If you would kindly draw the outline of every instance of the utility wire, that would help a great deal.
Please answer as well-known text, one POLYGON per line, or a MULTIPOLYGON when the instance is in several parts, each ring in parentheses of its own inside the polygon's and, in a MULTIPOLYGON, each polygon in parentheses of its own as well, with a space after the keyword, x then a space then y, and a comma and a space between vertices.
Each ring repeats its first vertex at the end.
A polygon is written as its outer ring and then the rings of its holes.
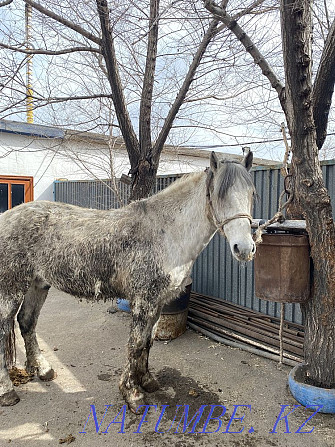
MULTIPOLYGON (((208 149, 226 147, 243 146, 247 146, 251 145, 267 143, 276 142, 281 142, 284 140, 281 138, 277 139, 274 139, 262 140, 251 142, 238 143, 226 144, 206 145, 192 145, 182 146, 180 147, 199 149, 208 149)), ((335 133, 328 133, 327 136, 331 136, 335 135, 335 133)), ((292 138, 288 137, 286 138, 289 140, 292 138)))

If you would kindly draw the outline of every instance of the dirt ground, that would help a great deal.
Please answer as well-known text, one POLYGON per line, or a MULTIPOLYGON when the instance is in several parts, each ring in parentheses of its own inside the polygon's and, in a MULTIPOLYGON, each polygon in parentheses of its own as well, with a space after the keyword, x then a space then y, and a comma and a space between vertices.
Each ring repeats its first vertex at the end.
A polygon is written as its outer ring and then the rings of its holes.
MULTIPOLYGON (((161 383, 161 390, 147 396, 148 415, 136 416, 127 410, 118 390, 119 375, 125 362, 126 344, 129 327, 129 315, 120 312, 113 314, 106 312, 111 303, 94 303, 81 302, 52 288, 37 325, 40 344, 46 356, 52 363, 58 375, 53 382, 42 382, 37 379, 17 387, 21 400, 15 407, 0 407, 0 446, 48 446, 65 445, 89 447, 104 446, 160 446, 165 447, 219 446, 248 447, 277 446, 317 447, 335 446, 335 416, 317 413, 304 426, 303 423, 314 413, 297 405, 287 388, 287 377, 291 367, 278 368, 276 363, 249 353, 218 344, 190 330, 176 340, 169 342, 155 342, 151 352, 151 367, 161 383)), ((18 335, 18 364, 22 367, 24 363, 22 341, 18 335)))

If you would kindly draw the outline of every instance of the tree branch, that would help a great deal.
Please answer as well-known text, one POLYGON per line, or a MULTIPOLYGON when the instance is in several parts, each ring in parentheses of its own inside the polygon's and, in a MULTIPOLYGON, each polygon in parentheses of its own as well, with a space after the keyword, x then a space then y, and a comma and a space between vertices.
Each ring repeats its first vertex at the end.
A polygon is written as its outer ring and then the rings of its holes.
POLYGON ((77 52, 86 52, 84 51, 90 52, 101 53, 101 50, 97 48, 89 47, 77 47, 69 48, 62 50, 55 50, 33 49, 26 49, 13 46, 5 44, 6 43, 0 43, 0 47, 8 49, 13 51, 30 55, 40 54, 47 55, 59 55, 77 52))
POLYGON ((45 101, 47 103, 51 103, 64 102, 71 101, 86 100, 104 98, 112 98, 112 95, 104 94, 97 94, 95 95, 86 95, 76 96, 56 97, 41 98, 39 97, 33 97, 33 100, 41 101, 45 101))
POLYGON ((0 3, 0 7, 6 6, 12 3, 14 1, 12 0, 6 0, 1 2, 0 3))
POLYGON ((263 75, 267 77, 271 85, 277 92, 281 104, 284 111, 286 110, 285 88, 277 76, 264 57, 250 38, 239 25, 234 17, 230 16, 224 9, 219 6, 212 0, 204 0, 204 7, 213 14, 216 19, 224 23, 229 30, 235 35, 245 48, 247 52, 251 55, 255 63, 261 68, 263 75))
MULTIPOLYGON (((233 20, 237 20, 243 16, 244 16, 251 13, 256 14, 254 10, 256 7, 264 3, 265 0, 255 0, 250 6, 244 9, 238 13, 234 15, 233 20)), ((221 3, 221 9, 225 11, 227 6, 228 1, 226 1, 221 3)), ((218 27, 218 32, 227 27, 224 23, 222 26, 218 27)), ((271 10, 273 8, 269 8, 266 10, 270 9, 271 10)), ((264 14, 264 11, 260 12, 264 14)))
POLYGON ((319 150, 321 149, 325 140, 327 133, 328 117, 332 101, 332 96, 334 91, 335 75, 335 20, 334 20, 328 34, 323 50, 321 58, 315 80, 312 93, 313 97, 313 113, 317 136, 317 145, 319 150))
POLYGON ((139 143, 131 122, 127 108, 117 62, 111 27, 110 28, 109 12, 107 0, 96 0, 98 14, 100 19, 102 35, 102 53, 104 57, 109 81, 111 87, 114 107, 130 160, 131 168, 135 169, 137 166, 139 154, 139 143))
POLYGON ((171 107, 160 132, 153 149, 153 155, 156 161, 158 160, 164 144, 171 129, 174 120, 179 110, 185 99, 197 69, 208 46, 216 32, 218 20, 212 20, 208 29, 204 36, 192 61, 187 74, 174 102, 171 107))
MULTIPOLYGON (((220 20, 227 26, 224 20, 219 17, 215 17, 215 19, 211 22, 209 27, 202 40, 190 66, 182 86, 179 91, 175 100, 166 118, 160 133, 154 146, 153 156, 158 159, 169 132, 171 130, 173 122, 178 112, 186 97, 187 93, 194 78, 195 73, 201 62, 203 56, 210 42, 215 35, 225 27, 217 27, 220 20)), ((265 0, 255 0, 255 2, 249 7, 245 9, 235 16, 233 18, 229 16, 230 22, 234 22, 243 15, 248 13, 256 6, 262 3, 265 0)), ((215 5, 215 7, 219 9, 220 13, 225 14, 225 8, 228 1, 222 1, 220 7, 215 5)), ((281 91, 284 90, 276 77, 276 82, 273 80, 277 86, 278 82, 281 87, 281 91)), ((264 65, 266 63, 263 57, 264 65)))
POLYGON ((140 151, 143 156, 148 156, 151 152, 152 148, 151 139, 151 118, 152 100, 154 81, 157 54, 159 7, 159 0, 150 0, 150 11, 149 28, 147 48, 146 62, 140 106, 139 127, 139 133, 140 151))
MULTIPOLYGON (((95 95, 89 95, 58 97, 51 97, 45 98, 38 96, 31 96, 34 103, 33 110, 48 106, 48 105, 53 104, 70 101, 77 101, 86 100, 107 98, 111 99, 113 95, 101 94, 95 95)), ((2 114, 8 110, 11 110, 21 104, 25 105, 24 104, 26 100, 26 96, 24 92, 18 92, 24 95, 22 99, 10 104, 6 107, 0 110, 0 114, 2 114)), ((120 127, 116 125, 113 125, 113 127, 120 127)), ((14 111, 15 114, 18 111, 14 111)))
POLYGON ((82 35, 84 37, 99 45, 101 44, 101 39, 100 39, 94 35, 78 25, 68 20, 49 10, 44 7, 38 3, 31 0, 24 0, 25 3, 32 6, 32 7, 40 12, 45 15, 60 23, 82 35))

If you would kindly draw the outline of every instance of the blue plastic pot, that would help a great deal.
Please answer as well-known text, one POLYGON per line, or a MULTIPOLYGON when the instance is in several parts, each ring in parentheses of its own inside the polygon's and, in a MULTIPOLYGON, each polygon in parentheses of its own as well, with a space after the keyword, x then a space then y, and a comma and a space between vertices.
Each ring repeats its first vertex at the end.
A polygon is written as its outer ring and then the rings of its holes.
POLYGON ((116 302, 117 302, 117 305, 118 309, 124 312, 128 312, 129 313, 131 311, 130 306, 129 300, 118 298, 116 302))
POLYGON ((322 405, 320 412, 335 414, 335 388, 330 389, 322 388, 303 383, 306 370, 306 364, 300 364, 293 368, 290 373, 288 379, 289 388, 294 398, 301 404, 306 407, 309 406, 322 405))

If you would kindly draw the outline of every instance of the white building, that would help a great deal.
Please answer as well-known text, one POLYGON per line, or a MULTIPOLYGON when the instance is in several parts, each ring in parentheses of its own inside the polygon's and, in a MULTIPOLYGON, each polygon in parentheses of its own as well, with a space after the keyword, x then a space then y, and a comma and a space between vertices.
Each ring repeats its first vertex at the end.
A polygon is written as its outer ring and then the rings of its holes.
MULTIPOLYGON (((127 154, 122 139, 116 137, 109 145, 109 140, 106 136, 87 132, 66 131, 58 128, 10 121, 0 119, 0 213, 23 201, 36 200, 53 200, 53 185, 55 180, 64 179, 73 180, 104 179, 111 178, 111 165, 117 178, 128 173, 130 167, 127 154)), ((204 150, 166 146, 162 154, 158 174, 178 174, 202 170, 209 165, 209 152, 204 150)), ((273 161, 255 159, 257 165, 274 165, 273 161)), ((227 159, 240 159, 238 155, 224 154, 227 159)))

